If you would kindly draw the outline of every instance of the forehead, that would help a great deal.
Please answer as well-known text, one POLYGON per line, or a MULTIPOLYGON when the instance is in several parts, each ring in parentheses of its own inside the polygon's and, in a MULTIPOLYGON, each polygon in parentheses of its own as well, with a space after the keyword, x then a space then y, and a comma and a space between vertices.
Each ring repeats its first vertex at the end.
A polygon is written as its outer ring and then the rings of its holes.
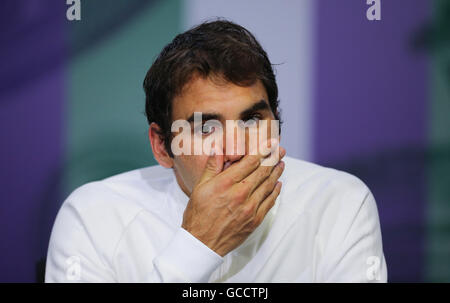
POLYGON ((229 82, 220 79, 204 78, 196 76, 184 87, 182 93, 173 99, 172 114, 172 120, 182 119, 186 119, 195 112, 211 113, 209 112, 220 113, 225 119, 234 120, 239 119, 239 113, 264 99, 267 103, 268 98, 267 93, 263 85, 259 80, 250 86, 239 86, 229 82))

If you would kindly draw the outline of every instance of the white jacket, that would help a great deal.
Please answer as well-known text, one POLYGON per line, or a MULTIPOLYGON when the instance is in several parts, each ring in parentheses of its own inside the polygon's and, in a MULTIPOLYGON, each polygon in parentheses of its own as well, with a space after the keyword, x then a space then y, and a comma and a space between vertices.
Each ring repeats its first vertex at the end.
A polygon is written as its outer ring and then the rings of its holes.
POLYGON ((88 183, 75 190, 64 202, 57 216, 51 235, 46 266, 45 282, 386 282, 387 274, 377 209, 374 198, 368 188, 358 178, 346 173, 289 157, 285 157, 286 168, 281 178, 283 185, 281 193, 276 202, 261 224, 240 246, 222 258, 181 227, 182 217, 188 198, 180 189, 171 170, 157 166, 142 168, 124 173, 99 181, 88 183))

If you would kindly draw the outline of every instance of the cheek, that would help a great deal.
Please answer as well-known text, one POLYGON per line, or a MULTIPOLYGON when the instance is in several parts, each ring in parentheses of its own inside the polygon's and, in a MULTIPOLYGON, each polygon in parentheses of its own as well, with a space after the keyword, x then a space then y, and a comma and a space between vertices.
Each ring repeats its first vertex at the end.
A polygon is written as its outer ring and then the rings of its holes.
POLYGON ((181 178, 186 187, 191 191, 194 186, 200 178, 206 165, 207 160, 209 156, 197 156, 191 155, 193 156, 176 156, 174 160, 174 164, 176 171, 181 178))
POLYGON ((258 128, 250 130, 246 130, 245 143, 245 150, 247 155, 251 151, 259 150, 261 148, 262 144, 269 140, 273 138, 279 138, 279 125, 277 121, 265 120, 264 123, 258 124, 258 128))

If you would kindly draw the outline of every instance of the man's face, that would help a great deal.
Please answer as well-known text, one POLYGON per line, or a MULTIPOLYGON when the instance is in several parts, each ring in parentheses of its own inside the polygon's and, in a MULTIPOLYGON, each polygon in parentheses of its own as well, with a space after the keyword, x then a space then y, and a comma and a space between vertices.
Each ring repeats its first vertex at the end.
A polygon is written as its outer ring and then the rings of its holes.
MULTIPOLYGON (((270 121, 276 119, 268 103, 268 96, 262 83, 258 81, 252 86, 244 87, 223 81, 213 80, 196 76, 185 87, 180 95, 173 99, 172 114, 172 121, 181 120, 186 120, 191 123, 192 135, 191 145, 193 145, 195 136, 205 137, 211 135, 210 129, 195 129, 193 119, 195 112, 201 112, 203 121, 214 119, 219 120, 223 127, 223 135, 222 146, 218 146, 223 152, 224 170, 244 156, 237 150, 238 136, 225 136, 227 129, 226 120, 257 122, 265 119, 269 125, 267 136, 270 139, 270 121), (231 154, 226 144, 233 144, 234 148, 231 154)), ((190 195, 194 186, 200 178, 205 168, 208 158, 208 154, 194 155, 175 155, 173 162, 175 175, 180 186, 186 194, 190 195)), ((249 153, 249 132, 248 128, 245 132, 245 154, 249 153)), ((181 134, 173 134, 176 136, 181 134)))

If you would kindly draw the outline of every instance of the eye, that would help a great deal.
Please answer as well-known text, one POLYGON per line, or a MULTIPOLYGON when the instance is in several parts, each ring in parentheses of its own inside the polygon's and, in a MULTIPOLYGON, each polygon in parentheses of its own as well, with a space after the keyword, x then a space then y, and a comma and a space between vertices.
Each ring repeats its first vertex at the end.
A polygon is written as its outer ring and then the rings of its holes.
POLYGON ((215 128, 213 125, 205 124, 203 124, 195 129, 195 133, 197 134, 206 135, 212 134, 214 132, 215 128))
POLYGON ((257 124, 261 119, 260 115, 256 114, 254 115, 253 115, 244 120, 247 127, 248 126, 256 126, 257 124))

